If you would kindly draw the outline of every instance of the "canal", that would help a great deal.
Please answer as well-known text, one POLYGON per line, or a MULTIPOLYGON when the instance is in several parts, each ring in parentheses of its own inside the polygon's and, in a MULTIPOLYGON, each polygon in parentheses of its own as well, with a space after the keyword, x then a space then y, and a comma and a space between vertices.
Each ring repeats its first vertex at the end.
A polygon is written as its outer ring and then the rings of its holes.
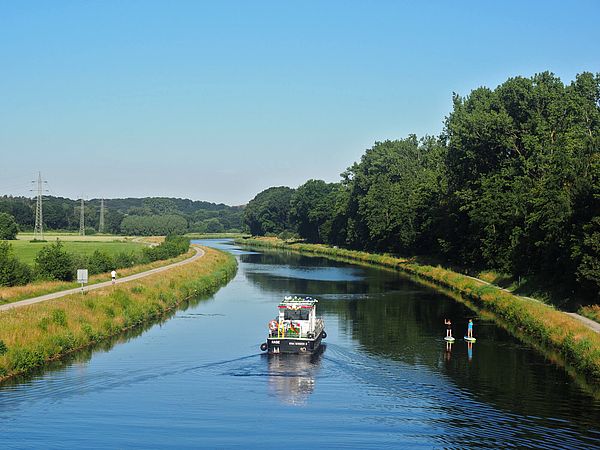
POLYGON ((165 320, 75 355, 36 374, 0 385, 0 448, 313 448, 600 448, 600 402, 588 394, 563 371, 492 323, 475 316, 463 305, 431 289, 423 287, 394 272, 289 253, 241 249, 226 241, 213 240, 200 243, 228 250, 240 259, 236 278, 210 298, 194 300, 165 320), (328 336, 323 351, 315 356, 268 356, 258 350, 267 335, 267 323, 276 315, 278 302, 287 294, 308 295, 319 299, 318 312, 324 319, 328 336), (462 337, 469 317, 474 319, 477 342, 471 346, 459 338, 451 347, 444 342, 444 317, 453 319, 455 336, 462 337))

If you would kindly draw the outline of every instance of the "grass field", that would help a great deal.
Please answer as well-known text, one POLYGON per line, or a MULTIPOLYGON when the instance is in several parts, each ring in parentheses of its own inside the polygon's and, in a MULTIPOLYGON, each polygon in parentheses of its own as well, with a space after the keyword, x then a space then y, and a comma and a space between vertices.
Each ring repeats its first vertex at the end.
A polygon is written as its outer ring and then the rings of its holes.
POLYGON ((57 236, 64 245, 64 249, 70 253, 84 255, 90 255, 96 250, 100 250, 110 255, 114 255, 121 252, 134 252, 139 251, 147 245, 141 242, 134 242, 130 239, 126 240, 119 240, 114 236, 75 236, 80 239, 70 239, 72 236, 59 235, 61 236, 50 235, 46 238, 47 242, 32 242, 19 235, 19 240, 9 241, 16 255, 21 261, 32 265, 38 252, 45 246, 55 241, 57 236))

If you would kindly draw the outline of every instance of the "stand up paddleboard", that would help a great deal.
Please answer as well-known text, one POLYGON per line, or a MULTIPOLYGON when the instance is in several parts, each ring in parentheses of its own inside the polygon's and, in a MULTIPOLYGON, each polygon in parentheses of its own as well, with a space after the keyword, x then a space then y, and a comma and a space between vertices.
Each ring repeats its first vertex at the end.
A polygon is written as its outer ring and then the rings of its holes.
POLYGON ((470 337, 465 336, 464 339, 466 341, 471 342, 475 342, 476 340, 476 338, 470 337))
POLYGON ((455 340, 455 338, 453 337, 448 337, 448 336, 443 339, 450 342, 456 341, 455 340))

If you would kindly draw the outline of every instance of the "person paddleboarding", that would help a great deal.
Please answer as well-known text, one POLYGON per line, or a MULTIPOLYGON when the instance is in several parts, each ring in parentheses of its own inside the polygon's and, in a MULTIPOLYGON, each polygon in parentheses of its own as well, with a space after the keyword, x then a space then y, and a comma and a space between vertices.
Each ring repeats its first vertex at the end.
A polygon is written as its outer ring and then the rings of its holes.
POLYGON ((465 337, 466 340, 471 341, 475 341, 475 339, 473 336, 473 320, 471 319, 469 319, 467 331, 467 335, 465 337))
POLYGON ((452 323, 450 319, 444 319, 444 323, 446 326, 446 335, 445 340, 449 341, 454 339, 452 335, 452 323))

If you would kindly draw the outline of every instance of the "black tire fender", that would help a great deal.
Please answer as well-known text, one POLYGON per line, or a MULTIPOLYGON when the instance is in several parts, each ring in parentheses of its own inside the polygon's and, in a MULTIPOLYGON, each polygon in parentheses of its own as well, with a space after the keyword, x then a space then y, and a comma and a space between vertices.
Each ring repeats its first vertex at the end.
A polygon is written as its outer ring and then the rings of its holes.
POLYGON ((265 351, 269 348, 268 347, 267 343, 263 343, 260 345, 260 349, 263 351, 265 351))

